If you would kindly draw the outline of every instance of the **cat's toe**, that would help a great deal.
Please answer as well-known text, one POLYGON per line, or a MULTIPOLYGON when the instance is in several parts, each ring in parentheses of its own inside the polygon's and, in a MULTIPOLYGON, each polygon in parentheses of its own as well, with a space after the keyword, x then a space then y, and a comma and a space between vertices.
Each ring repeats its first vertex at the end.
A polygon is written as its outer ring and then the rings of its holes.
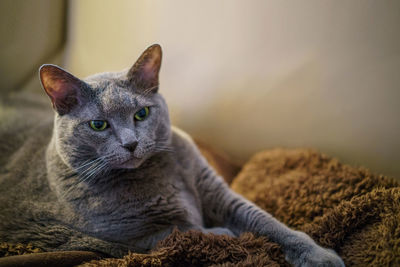
POLYGON ((286 259, 296 267, 311 267, 315 266, 326 267, 346 267, 343 261, 333 250, 320 247, 317 247, 303 253, 297 258, 292 257, 292 258, 287 257, 286 259))

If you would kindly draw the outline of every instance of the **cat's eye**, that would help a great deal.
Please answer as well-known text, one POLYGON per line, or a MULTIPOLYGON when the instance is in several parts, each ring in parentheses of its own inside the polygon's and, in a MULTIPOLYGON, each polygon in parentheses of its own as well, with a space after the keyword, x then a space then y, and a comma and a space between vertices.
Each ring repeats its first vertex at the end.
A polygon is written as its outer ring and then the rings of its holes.
POLYGON ((135 113, 134 118, 139 121, 142 121, 143 120, 148 116, 149 112, 149 107, 145 107, 143 108, 137 112, 135 113))
POLYGON ((108 126, 108 125, 107 121, 101 120, 91 120, 89 123, 90 127, 94 130, 97 131, 101 131, 105 130, 108 126))

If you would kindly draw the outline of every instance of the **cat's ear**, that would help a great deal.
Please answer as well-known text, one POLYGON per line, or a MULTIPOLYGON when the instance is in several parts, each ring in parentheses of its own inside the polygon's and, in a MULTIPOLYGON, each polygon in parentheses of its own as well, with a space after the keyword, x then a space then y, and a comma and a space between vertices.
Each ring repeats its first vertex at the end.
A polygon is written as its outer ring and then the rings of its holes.
POLYGON ((159 73, 161 65, 162 55, 162 50, 160 45, 154 44, 146 49, 135 63, 128 72, 128 79, 133 86, 134 86, 136 91, 141 92, 146 92, 146 93, 151 91, 155 92, 158 90, 159 80, 159 73))
POLYGON ((57 66, 49 64, 45 64, 40 67, 39 72, 41 83, 45 91, 50 98, 52 102, 53 107, 59 115, 63 115, 68 113, 76 106, 82 103, 82 93, 81 91, 86 84, 81 80, 77 78, 68 72, 57 66))

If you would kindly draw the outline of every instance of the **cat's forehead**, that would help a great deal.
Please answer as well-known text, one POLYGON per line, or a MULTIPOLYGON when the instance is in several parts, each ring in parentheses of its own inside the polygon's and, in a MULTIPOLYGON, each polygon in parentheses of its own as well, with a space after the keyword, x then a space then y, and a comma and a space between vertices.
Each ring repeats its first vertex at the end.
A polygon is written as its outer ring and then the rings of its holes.
POLYGON ((139 104, 139 100, 140 96, 134 92, 134 91, 128 84, 125 78, 124 72, 120 73, 102 73, 91 76, 85 79, 85 81, 90 87, 94 94, 92 94, 97 105, 100 110, 105 113, 108 114, 123 110, 135 109, 139 104))
POLYGON ((138 99, 138 95, 131 92, 128 88, 124 88, 114 84, 110 84, 104 88, 97 94, 97 100, 103 112, 107 113, 107 114, 123 110, 127 110, 136 108, 139 104, 138 99))

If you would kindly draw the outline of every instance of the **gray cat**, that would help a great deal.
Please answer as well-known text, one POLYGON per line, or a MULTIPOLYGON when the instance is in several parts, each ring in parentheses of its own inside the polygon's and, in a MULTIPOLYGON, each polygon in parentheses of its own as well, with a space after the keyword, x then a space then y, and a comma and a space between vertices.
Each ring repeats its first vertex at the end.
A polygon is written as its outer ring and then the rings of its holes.
POLYGON ((147 252, 160 240, 170 234, 175 227, 182 231, 194 229, 207 233, 222 234, 237 236, 247 231, 266 236, 281 245, 288 261, 296 266, 344 266, 343 262, 333 251, 320 247, 306 234, 290 229, 256 206, 230 190, 224 180, 216 174, 199 152, 190 137, 179 129, 171 127, 166 103, 158 91, 158 74, 160 69, 162 52, 159 45, 153 45, 145 51, 131 69, 116 73, 100 73, 81 80, 55 65, 43 65, 40 69, 40 78, 44 89, 50 98, 55 112, 55 118, 37 120, 26 114, 17 120, 10 120, 1 127, 0 188, 0 241, 31 243, 47 251, 60 250, 87 250, 100 252, 112 256, 120 257, 129 251, 147 252))

